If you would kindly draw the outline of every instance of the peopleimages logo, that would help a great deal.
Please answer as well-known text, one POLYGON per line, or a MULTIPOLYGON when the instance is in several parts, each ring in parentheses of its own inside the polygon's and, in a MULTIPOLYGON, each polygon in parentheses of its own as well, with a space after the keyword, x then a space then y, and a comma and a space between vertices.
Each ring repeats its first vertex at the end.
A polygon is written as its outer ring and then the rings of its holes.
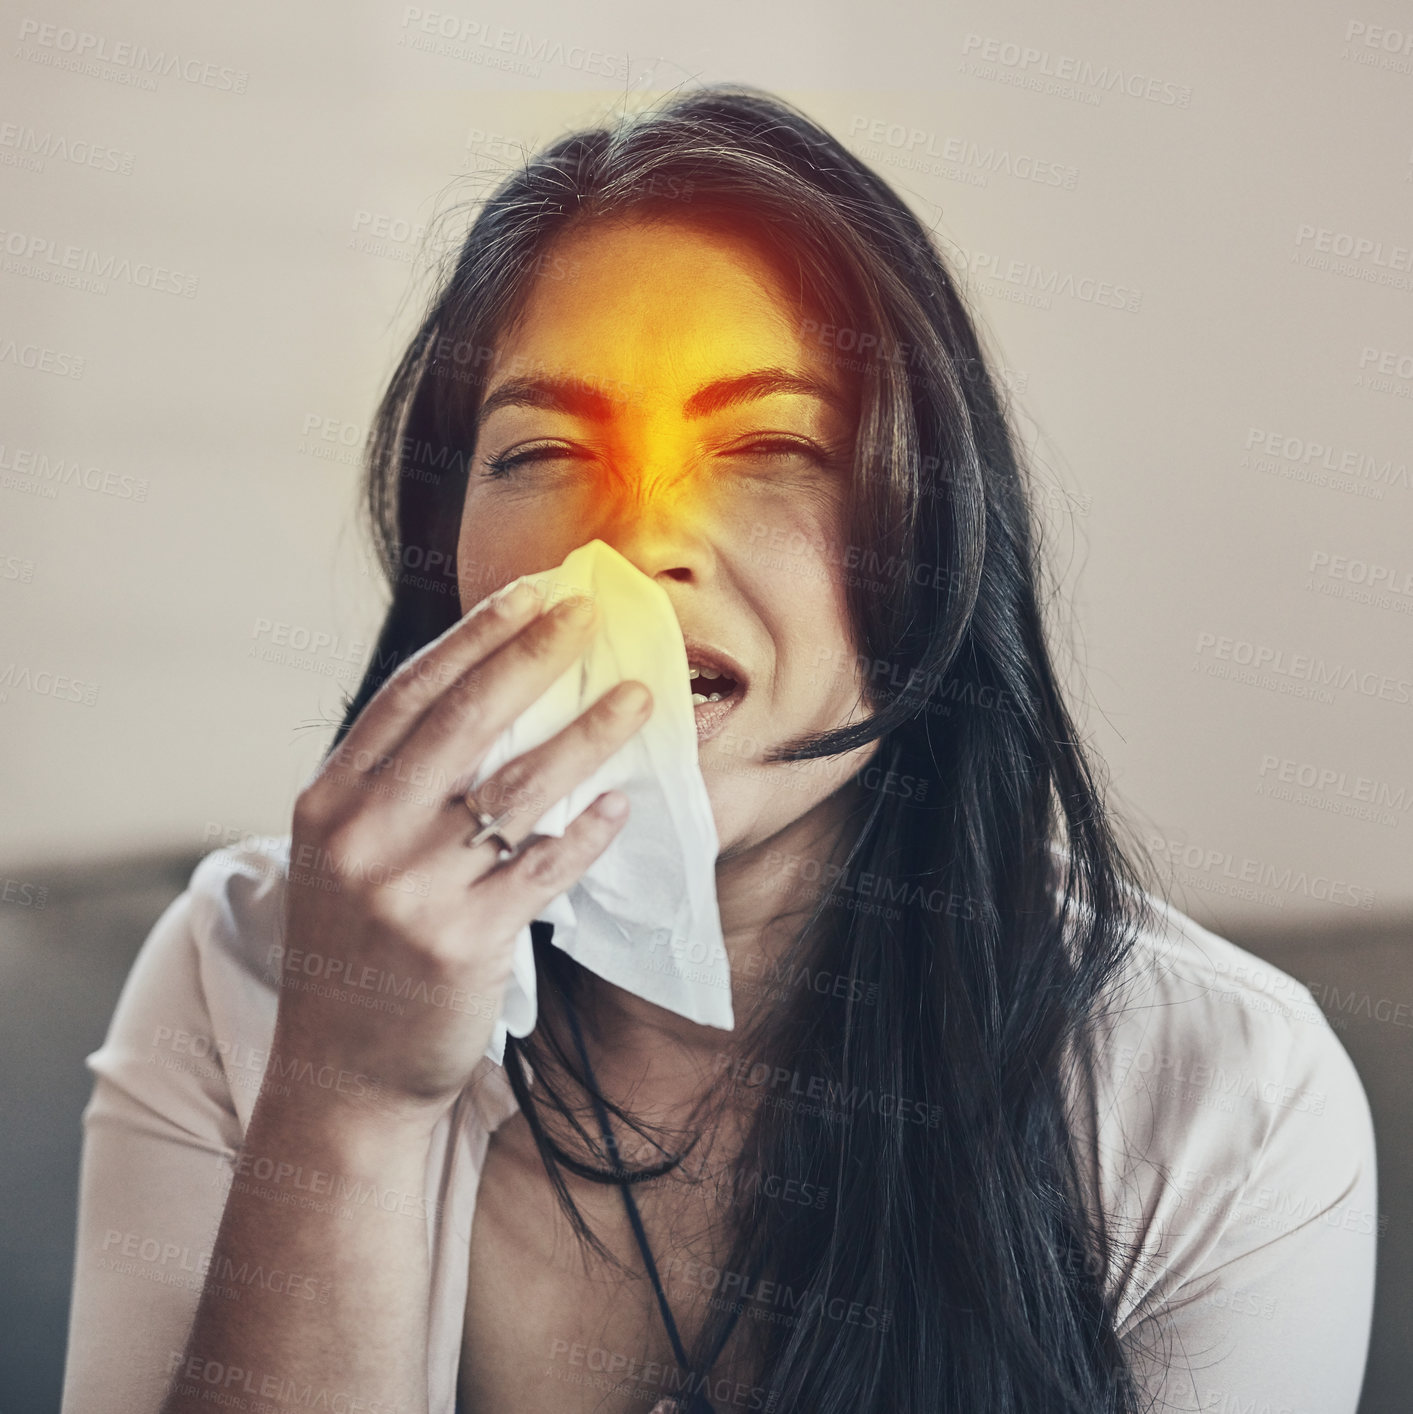
POLYGON ((249 72, 128 41, 112 41, 106 36, 27 18, 20 23, 18 56, 47 66, 107 79, 117 79, 148 91, 155 90, 159 78, 174 77, 191 84, 241 94, 246 93, 249 72), (35 46, 26 53, 25 43, 35 46))
POLYGON ((1347 24, 1341 58, 1366 66, 1404 74, 1413 73, 1413 28, 1394 29, 1360 20, 1352 20, 1347 24))
POLYGON ((1106 92, 1185 109, 1191 103, 1192 87, 1161 80, 1111 64, 1097 65, 1085 57, 1062 55, 1006 40, 982 36, 973 32, 964 39, 962 72, 976 77, 991 78, 1017 86, 1069 96, 1082 96, 1062 89, 1063 84, 1096 91, 1083 95, 1084 101, 1097 104, 1106 92))
POLYGON ((11 688, 58 701, 78 703, 87 706, 95 705, 100 688, 99 684, 42 669, 36 671, 31 666, 11 661, 0 668, 0 703, 8 702, 11 688))
POLYGON ((1205 876, 1283 895, 1294 895, 1366 911, 1372 909, 1376 897, 1373 891, 1362 885, 1282 864, 1236 855, 1226 850, 1204 847, 1197 843, 1151 835, 1147 842, 1149 850, 1175 868, 1184 870, 1190 875, 1205 876))
POLYGON ((565 68, 621 82, 629 78, 628 58, 578 44, 568 45, 502 25, 497 26, 444 11, 409 6, 404 9, 400 46, 539 77, 545 65, 565 68))
POLYGON ((0 443, 0 473, 12 473, 12 476, 0 476, 0 485, 13 485, 15 489, 38 488, 56 495, 59 486, 71 486, 127 500, 146 501, 150 485, 149 480, 94 467, 84 467, 80 460, 0 443))
POLYGON ((1413 680, 1339 663, 1329 663, 1318 655, 1289 652, 1284 648, 1204 631, 1198 633, 1193 667, 1205 666, 1210 676, 1226 676, 1264 686, 1280 685, 1280 690, 1307 689, 1294 695, 1313 695, 1322 701, 1332 701, 1333 691, 1355 691, 1361 695, 1401 705, 1413 705, 1413 680))
POLYGON ((55 376, 77 378, 82 377, 86 366, 86 356, 54 349, 34 343, 22 344, 17 340, 0 337, 0 364, 9 364, 35 371, 49 373, 55 376))
POLYGON ((1367 260, 1374 265, 1397 271, 1413 271, 1413 246, 1391 245, 1374 237, 1301 223, 1297 227, 1295 247, 1311 246, 1314 250, 1356 260, 1367 260))
POLYGON ((1301 223, 1297 228, 1295 242, 1290 253, 1292 261, 1304 267, 1406 291, 1413 290, 1413 247, 1393 244, 1367 235, 1301 223))
POLYGON ((1411 489, 1408 463, 1303 436, 1291 435, 1284 431, 1252 426, 1248 428, 1241 465, 1286 479, 1306 481, 1382 500, 1385 488, 1411 489))
POLYGON ((1413 805, 1413 793, 1405 786, 1375 777, 1366 777, 1343 769, 1264 754, 1260 761, 1258 793, 1269 793, 1273 786, 1292 785, 1327 796, 1342 798, 1347 806, 1364 805, 1400 814, 1407 813, 1413 805))
POLYGON ((20 263, 5 262, 6 270, 33 278, 42 278, 61 283, 70 278, 77 279, 88 277, 95 292, 106 292, 106 282, 125 283, 139 288, 191 298, 197 294, 199 277, 173 270, 149 261, 137 261, 71 244, 62 245, 52 237, 3 229, 0 233, 0 252, 20 263))
POLYGON ((34 171, 42 171, 46 161, 51 159, 69 164, 131 176, 135 159, 133 153, 81 138, 75 138, 49 130, 41 132, 30 126, 5 121, 0 129, 0 162, 27 167, 34 171))
POLYGON ((1023 259, 1006 259, 994 253, 954 246, 955 258, 974 279, 981 292, 1049 309, 1054 296, 1058 295, 1105 307, 1132 312, 1139 311, 1144 293, 1138 288, 1117 284, 1090 274, 1078 274, 1023 259))
POLYGON ((872 148, 886 163, 946 175, 968 169, 975 172, 978 185, 986 186, 991 175, 1009 176, 1024 181, 1074 190, 1079 174, 1077 168, 989 142, 980 143, 957 136, 948 136, 880 118, 854 115, 849 134, 855 141, 872 148))

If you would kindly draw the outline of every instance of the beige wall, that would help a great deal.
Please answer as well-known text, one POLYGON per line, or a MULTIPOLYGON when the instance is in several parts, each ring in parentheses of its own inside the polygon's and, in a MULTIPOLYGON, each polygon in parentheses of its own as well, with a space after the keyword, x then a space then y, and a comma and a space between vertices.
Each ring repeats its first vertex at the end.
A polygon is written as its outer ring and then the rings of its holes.
POLYGON ((4 270, 0 270, 0 617, 0 794, 0 853, 11 881, 56 858, 201 842, 218 831, 279 831, 338 711, 345 652, 375 632, 381 598, 358 543, 352 452, 418 306, 421 226, 482 190, 496 166, 573 124, 690 76, 755 82, 800 103, 900 185, 963 261, 1043 481, 1054 563, 1076 608, 1064 642, 1084 699, 1083 721, 1141 831, 1177 857, 1178 899, 1201 918, 1325 916, 1333 923, 1413 904, 1413 701, 1413 222, 1413 15, 1387 0, 1342 7, 1088 7, 1083 18, 1044 4, 838 5, 481 4, 437 10, 394 4, 206 7, 120 2, 21 7, 6 23, 0 127, 4 270), (101 293, 39 279, 69 248, 176 273, 177 294, 115 276, 101 293), (252 658, 268 622, 338 638, 310 664, 252 658), (1221 675, 1255 653, 1282 656, 1258 683, 1221 675), (154 83, 129 61, 141 46, 178 62, 154 83), (1257 898, 1240 897, 1236 880, 1256 871, 1274 880, 1257 898), (25 459, 47 458, 51 478, 24 479, 25 459), (476 25, 466 43, 423 31, 436 30, 476 25), (1369 565, 1388 576, 1382 593, 1368 595, 1369 565), (1309 682, 1316 661, 1337 685, 1309 682))

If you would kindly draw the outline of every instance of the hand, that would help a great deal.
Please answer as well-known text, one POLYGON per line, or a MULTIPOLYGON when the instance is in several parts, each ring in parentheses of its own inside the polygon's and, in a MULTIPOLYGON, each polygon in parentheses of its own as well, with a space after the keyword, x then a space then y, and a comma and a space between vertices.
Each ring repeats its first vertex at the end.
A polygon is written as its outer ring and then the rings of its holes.
POLYGON ((549 741, 506 763, 476 790, 476 800, 494 817, 510 812, 497 828, 518 852, 504 863, 494 841, 467 847, 478 828, 463 798, 475 769, 499 734, 582 654, 598 609, 586 600, 567 600, 546 611, 533 585, 488 600, 399 668, 372 699, 299 797, 294 811, 280 1000, 273 1049, 287 1075, 291 1059, 338 1081, 321 1089, 315 1103, 343 1101, 401 1119, 433 1124, 462 1090, 490 1041, 520 931, 584 873, 624 825, 628 803, 619 791, 602 794, 570 824, 562 838, 530 836, 532 824, 624 744, 652 713, 651 692, 640 682, 619 683, 549 741))

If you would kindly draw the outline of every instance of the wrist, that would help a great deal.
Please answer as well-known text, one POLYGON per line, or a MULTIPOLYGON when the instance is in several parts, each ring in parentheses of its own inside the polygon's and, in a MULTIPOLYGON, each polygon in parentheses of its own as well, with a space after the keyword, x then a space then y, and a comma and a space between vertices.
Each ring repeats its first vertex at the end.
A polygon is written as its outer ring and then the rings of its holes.
POLYGON ((414 1107, 391 1103, 377 1092, 347 1093, 268 1079, 268 1075, 252 1113, 245 1144, 273 1145, 287 1151, 321 1151, 344 1156, 351 1163, 367 1161, 382 1167, 396 1156, 415 1155, 424 1161, 433 1131, 449 1107, 414 1107))
POLYGON ((420 1136, 425 1139, 453 1106, 462 1087, 439 1094, 414 1094, 389 1082, 366 1062, 341 1056, 323 1040, 280 1013, 278 1018, 256 1106, 264 1114, 279 1116, 282 1123, 344 1129, 392 1139, 420 1136))

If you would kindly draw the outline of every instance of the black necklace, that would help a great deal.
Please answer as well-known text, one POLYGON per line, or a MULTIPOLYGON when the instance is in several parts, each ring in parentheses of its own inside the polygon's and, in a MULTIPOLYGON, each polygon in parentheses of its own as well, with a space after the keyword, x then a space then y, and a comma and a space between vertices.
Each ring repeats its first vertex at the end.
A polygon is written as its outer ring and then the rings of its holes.
POLYGON ((619 1158, 619 1152, 587 1053, 574 1007, 566 1001, 566 1008, 579 1056, 593 1091, 591 1097, 603 1136, 606 1150, 617 1174, 624 1205, 655 1294, 665 1329, 679 1365, 685 1374, 689 1392, 683 1398, 659 1401, 650 1414, 716 1414, 702 1390, 710 1371, 733 1328, 741 1307, 736 1307, 699 1373, 693 1370, 670 1309, 646 1235, 638 1208, 619 1158))

